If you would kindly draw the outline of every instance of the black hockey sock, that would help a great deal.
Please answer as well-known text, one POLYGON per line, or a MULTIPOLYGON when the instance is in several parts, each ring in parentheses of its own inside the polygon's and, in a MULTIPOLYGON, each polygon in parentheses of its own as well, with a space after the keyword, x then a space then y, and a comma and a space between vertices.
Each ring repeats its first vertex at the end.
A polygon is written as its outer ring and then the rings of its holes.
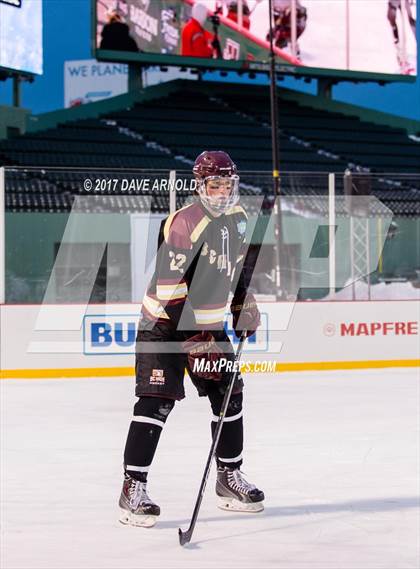
POLYGON ((399 41, 399 35, 398 28, 396 22, 396 11, 397 10, 390 6, 388 8, 388 15, 387 13, 388 20, 391 26, 394 38, 394 42, 397 44, 399 41))
POLYGON ((416 34, 416 19, 412 17, 409 17, 409 21, 410 25, 411 28, 415 38, 417 37, 416 34))
POLYGON ((129 430, 126 443, 124 455, 124 466, 127 473, 134 478, 144 482, 147 480, 147 473, 153 459, 159 440, 162 429, 170 412, 174 406, 175 401, 165 398, 142 396, 137 402, 134 407, 134 415, 129 430))
MULTIPOLYGON (((243 437, 243 428, 242 407, 243 395, 240 393, 231 396, 216 452, 218 466, 226 466, 230 468, 239 468, 242 463, 243 437)), ((223 399, 223 395, 218 392, 209 392, 209 398, 211 403, 213 414, 213 419, 211 425, 212 436, 216 427, 223 399)))

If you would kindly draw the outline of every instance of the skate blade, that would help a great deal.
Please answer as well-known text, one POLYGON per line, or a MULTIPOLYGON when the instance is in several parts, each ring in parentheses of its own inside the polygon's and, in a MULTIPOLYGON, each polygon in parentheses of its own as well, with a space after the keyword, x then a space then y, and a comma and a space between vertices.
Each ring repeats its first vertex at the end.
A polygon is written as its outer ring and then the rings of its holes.
POLYGON ((156 524, 157 516, 153 515, 139 515, 133 514, 124 510, 120 510, 119 522, 125 525, 129 525, 137 527, 152 527, 156 524))
POLYGON ((229 498, 219 497, 218 506, 220 509, 238 512, 248 512, 253 513, 260 512, 264 510, 264 502, 247 503, 241 502, 234 498, 229 498))

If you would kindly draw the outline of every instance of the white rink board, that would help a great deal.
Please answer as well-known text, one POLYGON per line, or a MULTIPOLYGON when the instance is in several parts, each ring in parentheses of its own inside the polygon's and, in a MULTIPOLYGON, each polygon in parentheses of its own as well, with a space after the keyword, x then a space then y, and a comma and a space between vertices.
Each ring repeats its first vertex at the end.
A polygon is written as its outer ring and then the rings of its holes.
MULTIPOLYGON (((259 303, 263 324, 254 339, 247 342, 243 358, 250 360, 274 360, 282 364, 308 364, 307 369, 312 369, 311 364, 350 362, 363 362, 364 368, 385 361, 392 365, 415 365, 406 363, 420 359, 419 325, 420 301, 400 301, 259 303)), ((135 336, 140 306, 135 304, 115 305, 70 305, 23 306, 4 305, 0 307, 2 377, 19 377, 19 370, 33 370, 36 378, 36 370, 49 370, 58 376, 63 375, 59 370, 67 370, 67 375, 71 375, 71 369, 87 370, 86 375, 94 375, 95 370, 101 375, 107 375, 106 370, 119 369, 118 375, 130 375, 134 360, 135 336)), ((228 333, 233 334, 228 319, 228 333)))

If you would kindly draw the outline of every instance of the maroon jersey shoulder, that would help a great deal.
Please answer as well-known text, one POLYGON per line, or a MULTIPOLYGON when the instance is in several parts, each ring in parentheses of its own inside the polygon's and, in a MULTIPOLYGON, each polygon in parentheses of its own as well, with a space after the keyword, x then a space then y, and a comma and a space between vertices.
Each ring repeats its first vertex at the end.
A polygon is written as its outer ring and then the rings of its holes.
POLYGON ((167 244, 174 247, 184 249, 191 249, 193 245, 197 240, 199 235, 210 220, 198 202, 194 203, 178 210, 168 217, 164 225, 164 238, 167 244))

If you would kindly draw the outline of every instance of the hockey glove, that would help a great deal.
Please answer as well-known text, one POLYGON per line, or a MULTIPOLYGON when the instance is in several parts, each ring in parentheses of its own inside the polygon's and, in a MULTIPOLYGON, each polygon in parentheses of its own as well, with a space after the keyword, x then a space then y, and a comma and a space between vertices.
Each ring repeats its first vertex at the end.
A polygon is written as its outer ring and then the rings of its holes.
POLYGON ((221 379, 221 372, 218 368, 217 362, 223 357, 223 352, 216 342, 212 334, 208 331, 203 331, 193 336, 182 344, 185 353, 187 354, 189 367, 196 376, 203 379, 218 381, 221 379))
POLYGON ((261 323, 260 314, 254 297, 252 293, 242 294, 234 297, 230 307, 233 318, 233 326, 236 336, 240 337, 242 333, 242 330, 247 330, 246 337, 252 336, 261 323))

